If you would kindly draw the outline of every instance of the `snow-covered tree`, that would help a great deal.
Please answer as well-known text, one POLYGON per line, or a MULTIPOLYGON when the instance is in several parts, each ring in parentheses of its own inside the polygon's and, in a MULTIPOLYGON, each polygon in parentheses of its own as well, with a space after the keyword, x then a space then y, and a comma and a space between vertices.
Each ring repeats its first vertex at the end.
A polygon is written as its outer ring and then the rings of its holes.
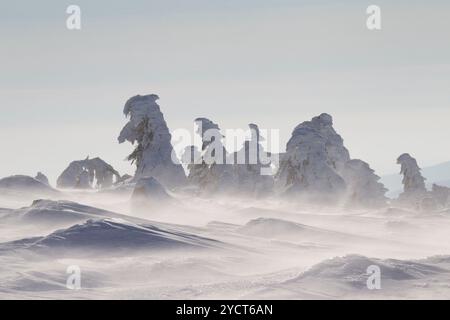
POLYGON ((444 208, 449 207, 450 207, 450 188, 444 186, 440 186, 436 184, 432 184, 432 191, 431 193, 433 197, 439 206, 444 208))
POLYGON ((238 151, 232 154, 233 160, 233 181, 235 186, 235 190, 240 194, 247 195, 261 196, 272 192, 273 186, 273 176, 261 174, 263 167, 269 167, 271 164, 262 162, 262 157, 268 158, 261 144, 262 139, 258 126, 255 124, 249 124, 249 127, 251 134, 250 140, 245 141, 242 148, 238 151))
POLYGON ((187 148, 184 158, 190 162, 188 165, 189 174, 188 178, 190 183, 198 187, 203 194, 211 195, 214 194, 223 194, 245 196, 259 196, 271 191, 273 184, 273 180, 271 176, 261 175, 261 168, 270 164, 263 164, 261 160, 264 151, 260 143, 262 140, 258 126, 254 124, 249 125, 251 135, 250 140, 245 141, 243 147, 234 153, 228 154, 226 149, 223 144, 222 139, 224 137, 220 132, 219 126, 210 120, 205 118, 199 118, 195 120, 198 128, 197 132, 200 136, 202 140, 202 149, 199 153, 196 148, 192 146, 187 148))
POLYGON ((286 152, 283 156, 280 162, 280 166, 275 178, 275 183, 277 192, 297 198, 302 198, 319 202, 328 201, 337 201, 344 193, 346 189, 346 184, 340 173, 344 168, 346 162, 350 160, 349 151, 343 146, 343 139, 336 132, 333 127, 332 117, 327 114, 322 114, 309 121, 303 122, 295 128, 287 145, 286 152))
POLYGON ((107 188, 112 186, 114 182, 120 179, 120 174, 109 164, 97 157, 92 159, 88 157, 84 160, 72 161, 69 165, 57 179, 57 186, 60 188, 76 188, 80 189, 97 188, 107 188))
POLYGON ((378 207, 386 205, 387 199, 385 196, 387 189, 379 181, 380 179, 365 161, 354 159, 346 162, 342 175, 346 183, 347 187, 345 200, 347 205, 353 206, 370 207, 378 207))
POLYGON ((133 152, 128 156, 128 160, 132 161, 137 167, 135 175, 136 180, 143 177, 155 177, 163 186, 171 188, 185 183, 185 176, 183 168, 172 155, 173 149, 171 142, 171 135, 159 106, 156 102, 159 98, 157 95, 151 94, 143 96, 139 95, 130 98, 126 103, 124 109, 125 116, 129 117, 129 121, 122 130, 118 138, 119 144, 128 141, 136 146, 133 152))
MULTIPOLYGON (((227 188, 232 180, 232 168, 226 164, 227 152, 222 142, 223 135, 220 133, 220 129, 218 125, 212 121, 206 118, 196 118, 195 122, 197 126, 197 134, 199 134, 202 140, 202 146, 199 154, 190 154, 197 160, 193 163, 188 164, 188 179, 191 184, 196 186, 200 189, 202 193, 215 193, 227 188)), ((197 150, 191 147, 191 151, 195 152, 197 150)))
POLYGON ((416 207, 420 206, 421 201, 427 196, 427 190, 425 184, 425 178, 422 176, 420 167, 418 165, 416 160, 410 154, 406 153, 400 156, 397 160, 397 163, 401 165, 401 169, 400 174, 404 176, 402 181, 404 188, 403 193, 401 193, 399 197, 399 201, 406 205, 416 207))

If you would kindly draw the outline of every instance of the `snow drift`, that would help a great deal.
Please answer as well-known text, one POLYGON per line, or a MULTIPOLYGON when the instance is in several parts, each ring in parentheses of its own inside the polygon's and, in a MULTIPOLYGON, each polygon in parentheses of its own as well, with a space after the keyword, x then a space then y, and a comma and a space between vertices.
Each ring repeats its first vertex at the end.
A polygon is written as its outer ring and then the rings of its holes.
POLYGON ((33 225, 47 225, 51 226, 58 225, 65 225, 76 222, 85 221, 91 219, 110 217, 123 218, 127 216, 96 208, 69 201, 57 201, 41 199, 41 200, 34 200, 31 206, 18 209, 10 209, 6 211, 4 215, 0 218, 3 223, 14 223, 22 225, 30 224, 33 225))
POLYGON ((105 254, 109 253, 113 253, 117 250, 125 249, 130 250, 156 250, 192 248, 200 249, 215 246, 218 242, 186 233, 165 229, 148 224, 144 225, 135 224, 121 219, 101 219, 99 220, 89 220, 83 223, 53 233, 34 242, 28 249, 74 249, 105 250, 105 254))
POLYGON ((5 193, 10 192, 21 192, 26 193, 30 195, 35 196, 55 195, 59 193, 58 191, 52 188, 47 184, 32 177, 27 176, 23 175, 15 175, 1 179, 0 180, 0 190, 5 193))

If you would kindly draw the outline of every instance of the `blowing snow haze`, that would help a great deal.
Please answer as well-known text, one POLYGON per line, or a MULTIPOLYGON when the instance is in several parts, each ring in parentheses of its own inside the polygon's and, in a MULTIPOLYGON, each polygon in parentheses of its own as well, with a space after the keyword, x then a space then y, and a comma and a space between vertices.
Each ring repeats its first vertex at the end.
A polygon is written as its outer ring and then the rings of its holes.
POLYGON ((382 18, 378 28, 368 28, 367 5, 354 1, 261 0, 237 1, 148 1, 116 2, 80 0, 73 9, 49 0, 31 3, 20 0, 1 4, 0 113, 0 299, 450 299, 450 204, 449 125, 450 44, 448 40, 450 3, 442 1, 378 1, 377 7, 382 18), (190 138, 180 139, 182 131, 190 138))

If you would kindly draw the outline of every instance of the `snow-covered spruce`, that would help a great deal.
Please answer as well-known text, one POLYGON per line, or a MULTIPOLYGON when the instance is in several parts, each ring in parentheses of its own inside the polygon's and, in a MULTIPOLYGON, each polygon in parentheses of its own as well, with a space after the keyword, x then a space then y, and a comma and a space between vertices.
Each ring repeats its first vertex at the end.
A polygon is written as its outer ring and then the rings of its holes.
MULTIPOLYGON (((269 193, 272 189, 273 185, 273 180, 271 176, 261 175, 261 170, 263 166, 261 159, 264 151, 260 143, 261 138, 258 126, 254 124, 250 124, 251 139, 244 142, 243 147, 239 151, 229 154, 221 141, 223 137, 217 124, 206 118, 199 118, 195 120, 198 126, 198 133, 202 139, 202 150, 200 152, 193 146, 187 148, 184 158, 189 160, 188 168, 189 174, 188 178, 190 183, 198 187, 203 194, 212 194, 221 193, 251 196, 257 196, 269 193), (191 163, 191 161, 199 159, 197 163, 191 163)), ((264 164, 265 167, 271 164, 264 164)))
POLYGON ((189 172, 188 176, 188 180, 190 184, 198 187, 199 191, 204 194, 211 194, 223 191, 229 188, 232 183, 232 167, 226 164, 227 152, 221 140, 223 137, 217 124, 206 118, 198 118, 194 120, 197 125, 197 134, 199 134, 202 140, 202 149, 198 154, 195 147, 186 150, 193 152, 184 156, 184 158, 197 159, 198 161, 194 163, 189 163, 187 167, 189 172))
POLYGON ((286 152, 280 156, 280 165, 275 178, 275 190, 278 194, 300 200, 324 204, 329 204, 341 202, 346 205, 352 206, 373 207, 385 206, 387 200, 385 196, 386 190, 380 182, 378 177, 366 162, 356 159, 350 159, 349 152, 344 145, 343 138, 333 129, 333 118, 329 115, 324 113, 310 120, 299 124, 294 130, 286 148, 286 152))
POLYGON ((379 181, 380 179, 370 167, 367 163, 361 160, 354 159, 346 162, 342 175, 347 185, 345 201, 347 205, 363 207, 380 207, 386 205, 387 201, 385 194, 388 190, 379 181))
POLYGON ((231 155, 234 159, 233 173, 235 188, 240 194, 260 196, 269 194, 273 188, 273 177, 270 175, 263 175, 262 172, 263 167, 269 168, 270 163, 262 163, 262 157, 269 159, 261 144, 262 138, 260 134, 258 126, 255 124, 248 124, 251 132, 251 139, 245 142, 241 149, 231 155))
POLYGON ((92 159, 88 157, 84 160, 72 161, 70 164, 57 179, 57 184, 58 188, 90 189, 91 188, 107 188, 112 186, 114 182, 120 179, 120 174, 109 164, 97 157, 92 159))
POLYGON ((171 135, 159 106, 156 102, 159 98, 157 95, 152 94, 143 96, 138 95, 131 98, 127 101, 124 107, 124 115, 130 119, 120 133, 118 140, 120 144, 126 141, 136 145, 134 151, 128 156, 128 160, 136 163, 136 169, 135 178, 147 177, 151 176, 155 178, 166 187, 171 188, 184 184, 186 179, 183 168, 180 164, 174 162, 172 158, 173 148, 171 144, 171 135))
POLYGON ((447 208, 450 207, 450 188, 444 186, 440 186, 436 184, 433 184, 431 194, 434 199, 439 207, 443 208, 447 208))
POLYGON ((398 201, 403 205, 418 208, 420 207, 423 200, 428 197, 428 193, 425 184, 425 178, 422 176, 420 167, 418 165, 416 160, 409 153, 404 153, 397 159, 397 163, 401 165, 401 170, 400 174, 404 176, 402 181, 404 188, 403 193, 400 194, 398 201))
POLYGON ((344 146, 342 137, 337 134, 333 127, 332 117, 325 113, 315 117, 310 121, 303 122, 295 128, 290 139, 287 144, 286 152, 283 156, 280 162, 280 167, 275 178, 275 185, 277 193, 301 199, 324 203, 325 202, 334 202, 340 199, 344 194, 346 190, 346 183, 339 173, 344 169, 346 162, 350 160, 349 152, 344 146))

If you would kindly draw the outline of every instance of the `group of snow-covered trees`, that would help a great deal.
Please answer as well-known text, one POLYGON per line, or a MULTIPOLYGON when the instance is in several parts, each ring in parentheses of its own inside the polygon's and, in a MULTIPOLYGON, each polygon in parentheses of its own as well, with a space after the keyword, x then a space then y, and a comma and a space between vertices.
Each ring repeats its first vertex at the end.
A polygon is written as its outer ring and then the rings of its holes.
POLYGON ((349 205, 378 206, 386 202, 385 194, 386 190, 368 164, 360 160, 351 159, 340 135, 334 129, 331 115, 324 114, 302 123, 295 128, 286 148, 286 152, 280 155, 279 168, 274 176, 261 174, 261 168, 271 164, 260 160, 268 158, 261 144, 262 139, 257 125, 250 123, 251 138, 245 142, 240 150, 229 154, 222 142, 223 137, 219 125, 206 118, 199 118, 195 120, 202 143, 200 151, 194 146, 188 146, 182 158, 187 167, 187 176, 185 176, 182 166, 171 159, 173 151, 170 133, 156 100, 159 96, 153 95, 132 97, 125 105, 124 113, 129 117, 129 121, 121 131, 118 142, 128 141, 135 144, 135 149, 129 157, 137 166, 135 179, 152 176, 167 188, 189 184, 195 187, 200 194, 229 194, 261 196, 271 194, 313 201, 328 202, 342 202, 349 205), (256 154, 255 160, 250 158, 256 154))
MULTIPOLYGON (((152 178, 152 185, 160 184, 167 189, 188 186, 193 187, 198 194, 205 195, 222 194, 259 197, 267 195, 274 195, 317 203, 335 204, 364 207, 378 207, 386 205, 385 188, 369 164, 361 160, 351 158, 342 138, 334 129, 332 116, 325 113, 299 124, 293 131, 286 147, 286 152, 279 155, 278 163, 270 163, 270 153, 265 151, 261 143, 262 139, 258 126, 254 124, 249 124, 250 138, 244 142, 240 150, 229 153, 223 143, 224 136, 218 124, 206 118, 195 119, 201 141, 201 147, 187 146, 180 163, 174 158, 174 149, 171 143, 171 134, 158 104, 158 95, 152 95, 134 96, 127 101, 124 108, 124 114, 129 119, 118 137, 119 144, 128 141, 136 147, 128 157, 136 166, 135 176, 131 181, 140 185, 138 180, 152 178), (260 174, 263 169, 272 170, 276 164, 275 175, 260 174)), ((400 204, 408 206, 447 206, 449 202, 450 189, 434 185, 432 191, 428 191, 416 160, 408 154, 403 154, 398 159, 403 177, 404 191, 396 201, 400 204)), ((112 186, 114 177, 116 183, 125 180, 114 168, 99 158, 89 159, 72 162, 58 179, 58 186, 69 188, 87 188, 96 186, 102 188, 112 186)))

